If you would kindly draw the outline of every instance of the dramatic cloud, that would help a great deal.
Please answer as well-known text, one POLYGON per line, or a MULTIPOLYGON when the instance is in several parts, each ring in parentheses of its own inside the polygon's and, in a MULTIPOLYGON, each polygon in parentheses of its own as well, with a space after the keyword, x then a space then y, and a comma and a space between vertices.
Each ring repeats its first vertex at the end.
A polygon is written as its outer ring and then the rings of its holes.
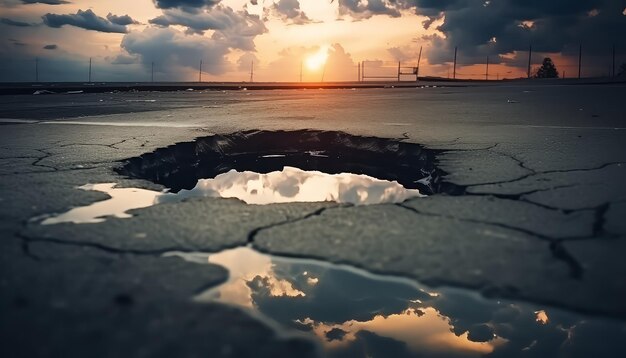
POLYGON ((0 18, 0 23, 11 26, 22 27, 29 27, 34 25, 27 23, 19 21, 15 21, 7 18, 0 18))
POLYGON ((211 7, 221 2, 221 0, 153 0, 157 8, 164 9, 180 8, 188 12, 192 12, 196 9, 204 7, 211 7))
POLYGON ((350 16, 355 19, 365 19, 375 15, 401 16, 402 11, 409 10, 428 18, 422 24, 427 29, 437 20, 444 22, 437 28, 441 35, 424 37, 423 41, 432 43, 432 49, 426 53, 430 63, 436 64, 450 62, 453 56, 454 48, 458 46, 460 63, 480 63, 485 61, 486 56, 508 55, 501 58, 503 62, 518 52, 527 51, 530 43, 537 52, 573 54, 581 43, 589 55, 606 53, 612 44, 620 44, 624 47, 623 35, 626 31, 626 19, 623 15, 624 7, 623 2, 612 0, 571 1, 567 0, 510 0, 488 1, 456 0, 368 0, 339 0, 340 14, 350 16))
POLYGON ((339 15, 348 15, 357 20, 367 19, 375 15, 387 15, 393 17, 397 17, 401 16, 400 10, 401 6, 392 0, 370 0, 366 1, 362 0, 339 0, 339 15))
POLYGON ((274 13, 284 21, 294 24, 301 25, 306 24, 312 22, 310 18, 301 10, 299 0, 280 0, 276 3, 274 3, 271 7, 274 13))
MULTIPOLYGON (((418 14, 437 16, 443 10, 445 14, 443 24, 437 29, 445 35, 446 40, 435 41, 435 45, 439 46, 440 51, 430 52, 429 61, 436 63, 450 61, 453 47, 458 46, 467 61, 474 62, 488 55, 499 55, 527 50, 531 43, 535 51, 557 53, 557 52, 570 53, 582 43, 588 53, 605 53, 612 44, 622 42, 622 34, 626 32, 626 19, 620 15, 620 7, 616 2, 609 0, 596 0, 581 2, 574 2, 562 0, 548 2, 533 0, 513 0, 479 3, 460 0, 451 0, 439 9, 428 8, 424 11, 421 7, 416 8, 418 14)), ((417 6, 427 1, 416 0, 417 6)))
POLYGON ((167 10, 160 16, 149 21, 152 24, 164 27, 175 25, 187 27, 186 34, 203 34, 208 30, 214 30, 211 39, 227 44, 228 47, 249 51, 255 51, 254 38, 259 35, 268 31, 259 15, 251 15, 244 11, 235 11, 229 7, 219 5, 212 8, 194 13, 190 13, 177 9, 167 10))
POLYGON ((50 27, 59 28, 65 25, 69 25, 89 30, 110 33, 128 33, 126 26, 117 24, 98 16, 90 9, 84 11, 80 10, 75 14, 60 15, 48 13, 42 17, 45 24, 50 27))
MULTIPOLYGON (((122 41, 121 47, 131 55, 138 56, 146 69, 151 67, 153 61, 155 65, 155 71, 161 73, 170 78, 176 78, 176 72, 188 69, 197 69, 200 59, 204 61, 203 71, 215 75, 223 74, 227 70, 228 64, 226 56, 229 52, 229 47, 227 43, 202 36, 188 35, 171 28, 162 28, 150 27, 141 32, 132 32, 126 35, 122 41)), ((177 78, 181 79, 180 72, 177 78)))
POLYGON ((135 20, 128 15, 118 16, 111 13, 109 13, 106 18, 108 20, 112 23, 118 25, 125 26, 133 24, 138 24, 138 21, 135 20))
POLYGON ((44 49, 49 50, 55 50, 59 47, 55 44, 49 44, 51 45, 46 45, 42 48, 44 49))

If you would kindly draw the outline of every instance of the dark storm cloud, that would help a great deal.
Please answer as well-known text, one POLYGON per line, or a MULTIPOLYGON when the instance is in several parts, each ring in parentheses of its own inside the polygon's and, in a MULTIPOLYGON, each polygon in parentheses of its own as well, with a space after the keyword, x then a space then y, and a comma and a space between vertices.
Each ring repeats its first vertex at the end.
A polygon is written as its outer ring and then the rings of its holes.
POLYGON ((401 6, 393 1, 385 0, 371 0, 367 1, 361 0, 339 0, 339 15, 349 15, 356 20, 367 19, 375 15, 387 15, 393 17, 398 17, 401 15, 400 10, 401 6))
POLYGON ((38 3, 50 5, 56 5, 67 4, 71 3, 69 1, 59 0, 22 0, 22 3, 27 4, 34 4, 38 3))
POLYGON ((357 19, 378 15, 396 16, 402 10, 409 10, 429 18, 422 24, 427 28, 436 20, 444 21, 438 28, 446 37, 430 37, 423 40, 432 41, 433 49, 427 53, 430 62, 437 64, 451 61, 455 45, 461 53, 460 61, 469 63, 484 62, 487 55, 495 56, 518 51, 526 51, 531 43, 536 51, 550 53, 573 53, 581 43, 589 55, 606 53, 612 44, 616 44, 619 51, 623 52, 626 45, 622 37, 626 30, 626 17, 622 14, 625 5, 623 1, 605 0, 572 1, 566 0, 487 0, 483 1, 465 0, 379 0, 366 3, 361 0, 339 0, 340 11, 357 19))
POLYGON ((49 44, 51 45, 46 45, 42 48, 44 49, 49 50, 55 50, 59 47, 55 44, 49 44))
POLYGON ((7 18, 0 18, 0 23, 11 26, 22 27, 28 27, 33 26, 32 24, 19 21, 12 20, 7 18))
POLYGON ((278 2, 273 4, 271 7, 274 13, 284 21, 299 25, 304 24, 310 23, 313 21, 300 9, 300 4, 298 0, 279 0, 278 2))
POLYGON ((193 12, 197 9, 205 7, 211 7, 221 2, 221 0, 153 0, 157 8, 164 9, 180 8, 188 12, 193 12))
POLYGON ((133 24, 137 24, 139 23, 128 15, 118 16, 111 13, 109 13, 106 18, 108 20, 112 23, 115 24, 125 26, 133 24))
POLYGON ((48 13, 42 17, 45 24, 50 27, 59 28, 65 25, 73 26, 89 30, 110 33, 128 33, 126 26, 117 24, 96 15, 92 10, 89 9, 85 11, 80 10, 75 14, 60 15, 48 13))

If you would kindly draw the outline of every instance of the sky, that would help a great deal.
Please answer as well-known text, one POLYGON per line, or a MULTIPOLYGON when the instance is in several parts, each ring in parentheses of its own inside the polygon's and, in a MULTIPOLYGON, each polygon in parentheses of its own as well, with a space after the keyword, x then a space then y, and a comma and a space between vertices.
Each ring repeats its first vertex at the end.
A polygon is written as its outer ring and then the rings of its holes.
POLYGON ((131 0, 0 0, 0 82, 35 81, 37 68, 40 81, 88 81, 90 58, 93 81, 150 81, 154 74, 154 81, 198 81, 202 61, 202 81, 249 81, 253 70, 253 81, 345 81, 358 79, 358 63, 364 62, 366 77, 396 77, 398 62, 409 73, 419 62, 420 76, 451 76, 455 48, 457 48, 457 78, 484 79, 489 58, 489 79, 522 77, 526 75, 529 45, 533 47, 532 68, 538 67, 544 57, 552 57, 561 75, 572 78, 578 75, 578 51, 582 45, 583 76, 606 76, 612 73, 612 50, 616 51, 616 67, 626 61, 626 0, 131 0))

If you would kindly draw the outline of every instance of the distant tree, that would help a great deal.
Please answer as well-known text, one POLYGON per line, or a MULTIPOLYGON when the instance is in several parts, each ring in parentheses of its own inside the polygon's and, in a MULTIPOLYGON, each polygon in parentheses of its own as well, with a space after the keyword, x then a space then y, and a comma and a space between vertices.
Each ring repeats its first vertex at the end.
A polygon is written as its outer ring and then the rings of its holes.
POLYGON ((617 75, 622 77, 626 77, 626 63, 622 63, 620 67, 617 75))
POLYGON ((544 58, 543 62, 541 66, 537 71, 535 75, 536 78, 558 78, 559 74, 551 58, 544 58))

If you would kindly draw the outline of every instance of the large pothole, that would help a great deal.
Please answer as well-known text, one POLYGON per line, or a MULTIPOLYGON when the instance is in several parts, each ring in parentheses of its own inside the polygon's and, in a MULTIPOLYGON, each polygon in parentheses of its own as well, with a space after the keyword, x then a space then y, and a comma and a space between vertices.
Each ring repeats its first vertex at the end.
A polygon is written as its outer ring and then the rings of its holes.
POLYGON ((294 167, 304 171, 317 171, 328 174, 348 173, 367 176, 386 181, 395 181, 407 189, 417 189, 423 194, 444 193, 455 194, 463 192, 463 188, 443 181, 445 173, 436 167, 435 160, 436 152, 416 144, 403 142, 396 139, 357 136, 335 131, 299 130, 295 131, 247 131, 199 138, 192 142, 183 142, 128 160, 116 171, 121 175, 144 179, 166 186, 172 192, 193 189, 201 179, 212 178, 233 170, 240 172, 249 171, 262 174, 281 171, 286 167, 294 167))

